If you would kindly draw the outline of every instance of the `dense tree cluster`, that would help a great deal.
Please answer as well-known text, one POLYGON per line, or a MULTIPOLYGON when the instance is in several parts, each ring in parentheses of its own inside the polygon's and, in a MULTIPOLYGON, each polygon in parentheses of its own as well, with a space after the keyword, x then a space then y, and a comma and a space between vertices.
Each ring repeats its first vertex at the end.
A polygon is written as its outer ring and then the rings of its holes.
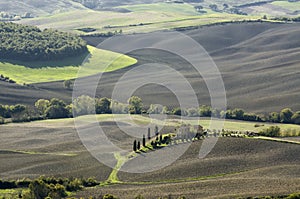
POLYGON ((71 34, 49 29, 41 30, 39 28, 32 26, 28 26, 12 23, 8 23, 0 22, 0 59, 8 59, 24 61, 58 60, 63 59, 69 57, 74 57, 82 54, 87 52, 87 46, 85 41, 79 37, 71 34))

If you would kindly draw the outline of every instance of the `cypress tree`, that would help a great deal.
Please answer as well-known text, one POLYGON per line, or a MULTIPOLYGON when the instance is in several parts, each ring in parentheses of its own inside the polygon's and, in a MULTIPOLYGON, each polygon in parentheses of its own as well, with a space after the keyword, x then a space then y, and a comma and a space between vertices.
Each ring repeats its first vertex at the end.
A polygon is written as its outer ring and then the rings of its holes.
POLYGON ((150 128, 148 128, 148 140, 150 140, 151 139, 150 128))
POLYGON ((147 146, 146 145, 146 139, 144 134, 143 136, 143 147, 147 146))
POLYGON ((141 149, 141 145, 139 140, 137 143, 137 150, 140 150, 141 149))
POLYGON ((138 141, 134 140, 133 145, 133 151, 135 151, 136 153, 137 149, 137 142, 138 141))
POLYGON ((158 130, 158 126, 155 126, 155 135, 157 136, 159 134, 158 130))

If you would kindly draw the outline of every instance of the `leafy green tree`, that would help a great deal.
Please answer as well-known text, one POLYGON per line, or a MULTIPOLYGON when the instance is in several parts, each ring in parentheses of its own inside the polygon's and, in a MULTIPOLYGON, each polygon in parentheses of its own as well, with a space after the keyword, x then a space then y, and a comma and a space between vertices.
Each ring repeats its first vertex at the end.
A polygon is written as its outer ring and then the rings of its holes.
POLYGON ((187 115, 190 117, 195 117, 199 116, 198 112, 196 108, 189 108, 187 111, 187 115))
POLYGON ((111 109, 111 101, 107 98, 100 98, 102 99, 97 99, 96 102, 96 113, 99 114, 107 114, 112 112, 111 109))
POLYGON ((111 105, 110 110, 111 108, 112 113, 117 114, 127 114, 128 112, 128 106, 125 104, 115 101, 111 101, 111 105))
POLYGON ((220 118, 221 114, 220 116, 220 110, 216 109, 212 109, 211 115, 213 116, 211 117, 220 118))
POLYGON ((46 112, 46 117, 50 119, 65 118, 67 118, 69 116, 69 112, 64 101, 54 98, 50 100, 50 106, 46 109, 45 114, 46 112))
POLYGON ((218 11, 218 6, 216 4, 212 4, 208 6, 210 7, 210 9, 214 11, 218 11))
POLYGON ((10 107, 10 111, 12 115, 17 115, 22 113, 26 110, 26 106, 24 105, 18 104, 10 107))
POLYGON ((257 115, 253 113, 244 113, 243 115, 243 119, 246 121, 258 121, 259 120, 257 115))
POLYGON ((46 108, 47 109, 50 105, 50 101, 45 99, 39 99, 39 100, 35 102, 35 106, 37 110, 38 110, 41 115, 45 115, 46 108))
POLYGON ((10 111, 12 118, 13 122, 23 122, 28 121, 28 115, 26 113, 27 107, 25 105, 17 104, 18 105, 10 106, 10 111))
POLYGON ((60 199, 64 197, 68 196, 66 192, 65 187, 63 185, 59 184, 53 185, 55 184, 50 184, 49 187, 50 190, 48 194, 48 197, 52 199, 60 199))
POLYGON ((280 127, 276 126, 272 126, 259 132, 260 135, 271 137, 279 137, 280 135, 280 127))
POLYGON ((281 109, 280 115, 280 119, 282 123, 291 123, 292 121, 292 119, 291 119, 293 115, 293 113, 291 109, 290 108, 286 108, 282 110, 281 109))
POLYGON ((65 80, 63 83, 64 88, 69 89, 71 89, 73 83, 72 80, 65 80))
POLYGON ((155 104, 151 104, 147 112, 150 114, 161 114, 163 111, 163 107, 161 105, 155 104))
POLYGON ((243 120, 244 116, 244 110, 236 108, 236 110, 235 108, 232 112, 234 118, 239 120, 243 120))
POLYGON ((40 180, 35 180, 31 183, 30 183, 29 187, 32 197, 33 195, 35 199, 43 199, 47 197, 49 192, 50 192, 49 188, 48 187, 44 181, 40 180))
POLYGON ((212 108, 209 106, 203 105, 199 107, 199 116, 202 117, 211 117, 212 112, 212 108))
POLYGON ((146 199, 141 195, 139 195, 134 198, 136 199, 146 199))
POLYGON ((172 110, 172 114, 175 115, 181 116, 182 115, 182 111, 181 108, 177 107, 172 110))
POLYGON ((295 194, 291 194, 286 197, 286 199, 300 199, 300 193, 293 193, 295 194))
POLYGON ((276 112, 273 112, 269 114, 269 121, 276 123, 280 122, 280 113, 276 112))
POLYGON ((296 111, 298 112, 295 112, 291 118, 292 122, 295 124, 300 124, 300 111, 296 111))
POLYGON ((162 114, 169 114, 169 110, 167 106, 164 106, 162 112, 162 114))
POLYGON ((130 97, 128 101, 129 105, 129 113, 134 114, 140 114, 142 112, 143 106, 142 99, 136 96, 131 96, 133 97, 130 97))
POLYGON ((73 112, 75 116, 86 115, 90 114, 94 114, 95 112, 95 100, 89 96, 83 95, 73 100, 73 112))
POLYGON ((103 199, 118 199, 118 198, 110 194, 107 194, 103 196, 103 199))
POLYGON ((229 8, 229 5, 225 3, 223 5, 223 10, 225 10, 229 8))
POLYGON ((7 118, 11 117, 11 116, 8 109, 10 108, 6 106, 0 104, 0 116, 4 118, 7 118))

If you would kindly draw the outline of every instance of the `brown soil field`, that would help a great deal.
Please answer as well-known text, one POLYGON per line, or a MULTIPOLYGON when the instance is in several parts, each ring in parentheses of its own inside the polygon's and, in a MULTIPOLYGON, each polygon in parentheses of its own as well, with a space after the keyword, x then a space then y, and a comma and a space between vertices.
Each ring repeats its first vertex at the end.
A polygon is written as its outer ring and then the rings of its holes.
MULTIPOLYGON (((132 198, 140 193, 146 198, 170 197, 175 198, 183 195, 189 198, 231 198, 241 196, 274 195, 296 192, 300 190, 300 145, 255 139, 235 138, 219 138, 216 145, 206 158, 202 159, 197 158, 202 141, 193 142, 185 153, 171 165, 157 171, 143 174, 131 174, 124 172, 119 172, 118 177, 122 184, 108 185, 84 190, 77 193, 76 197, 92 195, 98 197, 107 193, 111 193, 121 198, 132 198)), ((86 149, 82 144, 78 136, 72 119, 63 120, 45 121, 20 124, 1 125, 0 156, 1 160, 0 169, 0 179, 8 179, 33 178, 43 175, 61 177, 94 177, 101 181, 106 181, 112 169, 98 162, 86 149)), ((132 138, 126 134, 121 132, 114 122, 104 119, 101 123, 111 141, 128 150, 131 146, 132 138)), ((147 157, 148 152, 126 162, 124 168, 129 167, 140 169, 137 163, 139 159, 147 157)), ((171 150, 175 150, 180 144, 167 147, 171 150)), ((132 128, 129 123, 123 123, 125 127, 132 128)))
MULTIPOLYGON (((265 112, 278 111, 286 107, 290 107, 295 110, 300 110, 299 99, 299 63, 299 49, 300 45, 298 37, 300 30, 299 24, 246 23, 230 24, 199 28, 194 30, 186 30, 182 32, 193 38, 207 50, 217 65, 223 78, 227 94, 228 106, 232 108, 242 108, 247 111, 258 112, 265 112)), ((166 64, 177 70, 187 78, 196 92, 200 104, 210 104, 210 99, 205 83, 202 78, 196 77, 190 65, 185 60, 172 54, 155 50, 141 50, 130 53, 131 56, 138 59, 138 64, 128 68, 109 73, 103 75, 98 87, 97 96, 101 97, 105 96, 110 97, 114 86, 121 76, 132 68, 145 63, 161 63, 166 64)), ((68 102, 71 102, 71 92, 64 89, 62 82, 52 82, 50 83, 35 84, 35 88, 25 88, 18 86, 13 86, 6 83, 1 83, 0 99, 0 103, 7 104, 23 103, 33 105, 34 101, 40 98, 60 97, 68 102)), ((135 94, 142 97, 145 105, 152 103, 158 103, 172 107, 178 104, 176 97, 167 88, 157 85, 147 85, 137 90, 135 94)), ((106 38, 92 37, 85 37, 89 44, 96 45, 106 38)), ((91 82, 96 81, 95 77, 86 78, 87 85, 91 82)), ((135 81, 139 81, 141 77, 137 77, 135 81)))
MULTIPOLYGON (((140 194, 146 198, 157 198, 161 197, 174 198, 181 196, 188 198, 236 198, 240 196, 260 196, 273 195, 273 196, 300 191, 300 169, 299 165, 300 161, 299 155, 300 149, 299 145, 293 144, 278 143, 270 141, 261 141, 249 139, 231 138, 221 138, 210 154, 204 159, 198 159, 199 146, 202 142, 197 142, 193 143, 188 151, 183 156, 170 166, 155 172, 140 174, 130 174, 119 171, 119 177, 125 184, 116 185, 87 190, 80 193, 76 196, 92 195, 101 198, 100 196, 106 193, 110 193, 120 198, 132 198, 140 194)), ((127 163, 138 168, 140 165, 135 165, 133 160, 127 163)))
POLYGON ((0 178, 5 179, 20 179, 24 177, 33 178, 38 177, 43 175, 47 176, 76 177, 94 177, 100 180, 106 180, 112 169, 100 163, 94 158, 90 154, 81 143, 81 142, 74 127, 65 126, 49 125, 48 126, 36 124, 36 125, 28 123, 28 124, 1 126, 0 137, 1 137, 0 146, 0 157, 1 161, 0 168, 0 178))

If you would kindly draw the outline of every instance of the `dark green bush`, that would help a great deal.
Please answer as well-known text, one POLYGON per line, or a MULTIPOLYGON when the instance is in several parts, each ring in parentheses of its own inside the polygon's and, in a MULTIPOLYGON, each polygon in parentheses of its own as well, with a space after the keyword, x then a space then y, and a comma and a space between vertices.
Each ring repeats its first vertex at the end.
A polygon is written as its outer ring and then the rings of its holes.
POLYGON ((259 132, 259 134, 263 136, 274 137, 279 137, 280 135, 280 127, 276 126, 272 126, 259 132))

